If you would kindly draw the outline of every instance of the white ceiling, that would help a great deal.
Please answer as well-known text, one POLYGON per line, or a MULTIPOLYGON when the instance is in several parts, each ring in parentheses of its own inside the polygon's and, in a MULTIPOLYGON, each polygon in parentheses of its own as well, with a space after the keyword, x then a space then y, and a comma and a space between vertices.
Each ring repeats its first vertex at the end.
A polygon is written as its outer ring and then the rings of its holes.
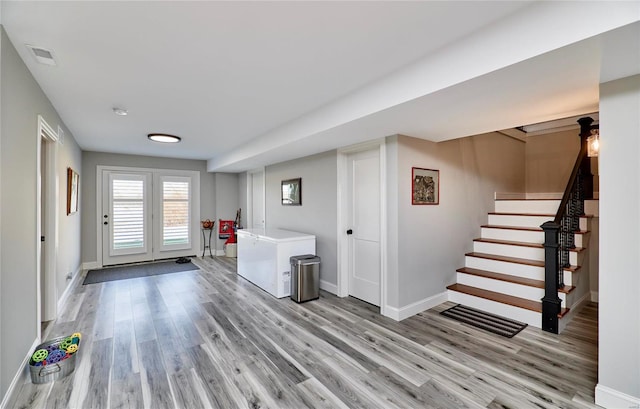
POLYGON ((599 60, 603 55, 620 62, 606 72, 608 80, 640 71, 640 63, 628 49, 640 50, 638 23, 615 31, 619 27, 640 20, 640 2, 607 3, 607 17, 585 27, 583 18, 602 13, 603 2, 574 5, 516 1, 426 2, 147 2, 58 2, 2 1, 1 18, 10 39, 82 148, 88 150, 209 160, 209 170, 238 171, 396 133, 438 141, 597 110, 598 88, 605 66, 599 60), (53 50, 57 61, 56 68, 35 63, 25 43, 53 50), (154 144, 145 137, 150 131, 182 135, 183 143, 169 146, 154 144), (130 110, 127 117, 116 117, 111 109, 116 106, 130 110))

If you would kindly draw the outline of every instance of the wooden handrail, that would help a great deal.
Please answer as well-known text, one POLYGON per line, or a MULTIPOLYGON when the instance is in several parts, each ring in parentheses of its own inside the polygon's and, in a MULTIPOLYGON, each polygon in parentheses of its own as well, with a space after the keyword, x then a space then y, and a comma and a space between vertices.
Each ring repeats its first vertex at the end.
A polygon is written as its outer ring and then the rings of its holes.
MULTIPOLYGON (((593 120, 591 117, 584 117, 577 120, 581 127, 580 132, 580 150, 565 189, 563 195, 559 208, 554 219, 554 223, 560 224, 568 201, 570 197, 573 186, 575 184, 580 168, 584 166, 585 159, 587 159, 588 145, 588 139, 591 135, 591 132, 593 120)), ((584 169, 590 174, 590 165, 588 169, 584 169)), ((587 192, 590 196, 593 192, 587 192)), ((590 175, 582 175, 586 177, 590 175)))
POLYGON ((587 144, 581 141, 581 146, 580 151, 577 158, 570 176, 557 212, 554 219, 554 223, 560 224, 566 208, 566 205, 570 197, 573 186, 575 183, 580 169, 583 161, 587 155, 587 144))

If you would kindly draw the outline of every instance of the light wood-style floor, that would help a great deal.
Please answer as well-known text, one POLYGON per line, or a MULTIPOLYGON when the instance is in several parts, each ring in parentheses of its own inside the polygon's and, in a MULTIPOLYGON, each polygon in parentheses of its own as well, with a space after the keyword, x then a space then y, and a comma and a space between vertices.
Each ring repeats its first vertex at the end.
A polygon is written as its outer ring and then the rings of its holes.
POLYGON ((593 407, 597 370, 597 304, 588 305, 559 337, 529 327, 511 340, 469 327, 438 314, 448 303, 398 323, 380 316, 373 306, 352 298, 341 299, 323 291, 319 300, 298 305, 288 299, 276 299, 236 275, 234 261, 223 258, 194 260, 203 270, 97 284, 77 287, 60 319, 52 325, 48 338, 80 331, 84 334, 74 374, 46 385, 23 384, 10 403, 10 408, 317 408, 576 408, 593 407))

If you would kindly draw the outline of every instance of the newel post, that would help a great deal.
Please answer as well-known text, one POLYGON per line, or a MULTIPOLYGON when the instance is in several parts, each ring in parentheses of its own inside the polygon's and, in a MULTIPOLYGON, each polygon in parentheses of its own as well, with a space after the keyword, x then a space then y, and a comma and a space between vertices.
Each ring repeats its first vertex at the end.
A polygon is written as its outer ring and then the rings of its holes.
POLYGON ((561 311, 561 300, 558 296, 558 288, 560 269, 558 255, 559 246, 558 239, 561 226, 551 221, 548 221, 541 225, 545 236, 544 246, 545 250, 545 294, 542 300, 542 330, 558 334, 559 330, 559 320, 558 316, 561 311))

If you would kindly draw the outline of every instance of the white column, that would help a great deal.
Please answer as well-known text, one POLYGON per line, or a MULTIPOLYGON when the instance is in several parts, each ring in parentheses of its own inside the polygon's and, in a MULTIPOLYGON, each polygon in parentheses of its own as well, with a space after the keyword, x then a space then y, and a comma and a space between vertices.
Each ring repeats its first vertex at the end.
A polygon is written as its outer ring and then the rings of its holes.
POLYGON ((596 404, 609 408, 639 407, 640 403, 640 92, 640 75, 625 78, 601 84, 600 89, 600 124, 601 144, 600 157, 600 217, 599 348, 599 373, 596 391, 596 404))

